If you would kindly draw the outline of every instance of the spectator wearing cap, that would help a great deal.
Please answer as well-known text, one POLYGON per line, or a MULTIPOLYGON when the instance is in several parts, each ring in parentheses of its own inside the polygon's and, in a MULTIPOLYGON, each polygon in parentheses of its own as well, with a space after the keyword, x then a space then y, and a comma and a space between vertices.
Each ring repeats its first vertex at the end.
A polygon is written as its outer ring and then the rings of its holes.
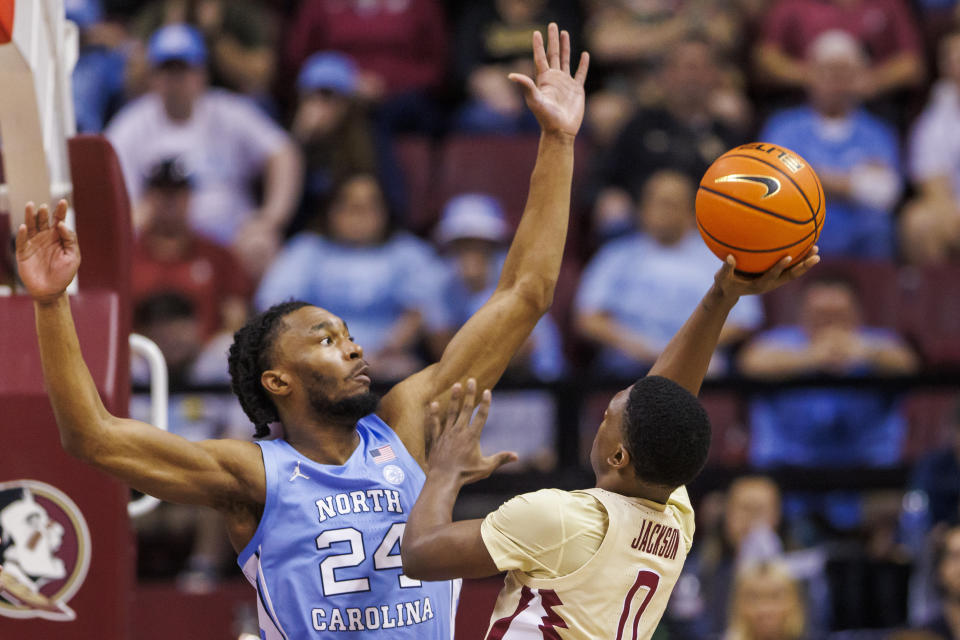
POLYGON ((276 64, 275 45, 277 29, 273 15, 258 1, 244 0, 154 0, 145 5, 130 24, 133 34, 144 42, 156 31, 165 25, 182 23, 193 25, 202 33, 210 55, 209 67, 212 84, 258 98, 265 97, 269 92, 276 64))
POLYGON ((132 284, 134 305, 160 294, 176 293, 189 301, 197 321, 198 339, 205 342, 220 332, 231 333, 243 324, 252 291, 251 282, 232 254, 227 250, 197 234, 190 227, 188 213, 194 187, 183 163, 173 159, 163 161, 152 169, 147 180, 142 210, 145 214, 143 227, 135 242, 132 271, 132 284))
MULTIPOLYGON (((495 198, 484 194, 464 194, 453 198, 446 205, 435 232, 435 238, 444 258, 445 283, 442 288, 441 306, 426 317, 434 357, 439 356, 453 335, 493 293, 502 269, 511 232, 500 204, 495 198)), ((555 463, 554 429, 556 407, 550 394, 542 391, 500 391, 484 430, 483 445, 485 449, 509 448, 520 456, 520 469, 528 465, 547 471, 555 463)), ((551 315, 547 314, 536 325, 527 341, 519 350, 504 374, 506 380, 517 382, 554 382, 564 374, 566 366, 560 332, 551 315)))
POLYGON ((298 77, 298 105, 292 126, 292 135, 300 147, 305 159, 304 197, 296 218, 288 232, 299 232, 321 207, 338 177, 354 173, 364 172, 378 175, 384 183, 391 203, 397 202, 392 185, 396 183, 397 168, 379 154, 373 130, 365 107, 357 98, 358 70, 352 59, 338 52, 318 52, 306 60, 298 77))
MULTIPOLYGON (((661 170, 651 176, 642 191, 639 206, 635 213, 640 230, 608 242, 593 257, 582 276, 575 303, 575 321, 578 331, 599 348, 595 364, 601 375, 620 379, 635 378, 648 369, 699 303, 702 291, 712 282, 719 263, 706 247, 696 230, 694 209, 695 183, 685 174, 671 170, 661 170)), ((758 298, 741 299, 730 315, 720 337, 721 348, 730 347, 762 324, 763 314, 758 298)), ((725 365, 724 357, 712 362, 713 372, 725 365)))
POLYGON ((418 238, 397 228, 379 180, 371 173, 356 173, 345 176, 334 185, 327 205, 312 222, 309 229, 293 237, 266 273, 255 296, 255 305, 260 310, 290 299, 299 299, 328 310, 344 319, 357 342, 364 345, 365 356, 375 377, 381 380, 398 380, 423 366, 416 349, 422 337, 423 318, 429 309, 436 308, 439 293, 437 260, 430 246, 418 238))
POLYGON ((111 123, 106 133, 117 151, 132 201, 139 207, 149 170, 171 156, 181 159, 195 182, 190 209, 191 228, 218 244, 231 248, 251 275, 258 278, 278 248, 282 232, 300 196, 302 168, 299 152, 287 135, 246 98, 218 89, 208 89, 206 72, 207 50, 200 32, 187 24, 166 25, 152 36, 148 48, 152 91, 121 111, 111 123), (263 183, 263 198, 259 205, 254 197, 253 184, 260 177, 263 183))
POLYGON ((375 106, 378 123, 387 131, 405 130, 436 131, 439 119, 435 96, 444 81, 448 56, 448 36, 440 0, 306 0, 301 3, 289 30, 284 59, 287 75, 291 78, 313 52, 328 50, 339 51, 351 57, 359 69, 357 93, 365 102, 375 106))
POLYGON ((895 255, 893 215, 902 187, 898 136, 891 127, 861 107, 862 98, 857 86, 858 78, 870 68, 866 56, 856 39, 844 31, 834 30, 823 33, 810 45, 807 63, 808 105, 775 113, 766 124, 759 139, 786 146, 801 155, 819 174, 826 196, 826 217, 819 243, 821 255, 889 259, 895 255))
POLYGON ((126 32, 122 26, 104 20, 101 0, 65 0, 64 4, 67 18, 76 24, 80 32, 80 54, 72 75, 72 81, 77 130, 82 133, 99 133, 103 128, 109 115, 118 109, 124 96, 124 80, 127 61, 126 32))

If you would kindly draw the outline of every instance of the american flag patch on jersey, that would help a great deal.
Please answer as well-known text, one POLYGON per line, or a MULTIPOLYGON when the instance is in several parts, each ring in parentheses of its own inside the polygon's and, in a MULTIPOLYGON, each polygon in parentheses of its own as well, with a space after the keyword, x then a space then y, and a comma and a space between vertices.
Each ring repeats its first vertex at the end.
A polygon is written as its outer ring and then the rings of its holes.
POLYGON ((371 449, 370 451, 373 461, 377 464, 383 464, 389 461, 397 459, 391 445, 388 444, 375 449, 371 449))

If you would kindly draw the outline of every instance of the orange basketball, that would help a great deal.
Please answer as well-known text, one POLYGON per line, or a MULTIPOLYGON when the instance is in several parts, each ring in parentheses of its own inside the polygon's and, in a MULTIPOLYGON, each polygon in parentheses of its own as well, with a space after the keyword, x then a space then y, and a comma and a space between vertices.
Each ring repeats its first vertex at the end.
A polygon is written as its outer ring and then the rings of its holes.
POLYGON ((806 254, 816 242, 824 223, 825 209, 824 193, 818 177, 806 161, 794 152, 771 143, 751 143, 734 148, 722 155, 710 166, 700 183, 696 199, 696 217, 699 230, 708 247, 723 261, 730 253, 736 258, 738 271, 761 274, 789 254, 795 261, 806 254))

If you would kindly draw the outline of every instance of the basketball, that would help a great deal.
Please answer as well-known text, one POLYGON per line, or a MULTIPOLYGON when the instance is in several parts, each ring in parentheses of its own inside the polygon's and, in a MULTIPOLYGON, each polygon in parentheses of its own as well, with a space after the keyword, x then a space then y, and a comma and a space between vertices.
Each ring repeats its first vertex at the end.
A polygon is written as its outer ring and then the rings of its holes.
POLYGON ((696 218, 699 231, 710 250, 722 260, 731 254, 736 258, 738 271, 753 274, 763 273, 788 254, 795 261, 806 254, 816 242, 823 226, 825 213, 824 193, 817 175, 803 158, 788 149, 770 143, 749 143, 735 148, 723 154, 708 169, 701 180, 696 197, 696 218))

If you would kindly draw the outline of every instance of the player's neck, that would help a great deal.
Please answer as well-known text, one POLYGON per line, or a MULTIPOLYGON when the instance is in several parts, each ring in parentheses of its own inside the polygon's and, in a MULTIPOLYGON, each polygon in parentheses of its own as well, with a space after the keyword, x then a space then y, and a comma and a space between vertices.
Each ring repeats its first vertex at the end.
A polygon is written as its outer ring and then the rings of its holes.
POLYGON ((360 440, 356 428, 355 422, 350 424, 337 423, 314 419, 301 421, 283 420, 286 441, 299 452, 314 461, 322 464, 343 465, 349 459, 359 444, 360 440))
POLYGON ((662 504, 666 504, 673 490, 669 488, 640 481, 633 477, 626 477, 618 475, 609 475, 598 478, 596 487, 628 497, 639 498, 662 504))

